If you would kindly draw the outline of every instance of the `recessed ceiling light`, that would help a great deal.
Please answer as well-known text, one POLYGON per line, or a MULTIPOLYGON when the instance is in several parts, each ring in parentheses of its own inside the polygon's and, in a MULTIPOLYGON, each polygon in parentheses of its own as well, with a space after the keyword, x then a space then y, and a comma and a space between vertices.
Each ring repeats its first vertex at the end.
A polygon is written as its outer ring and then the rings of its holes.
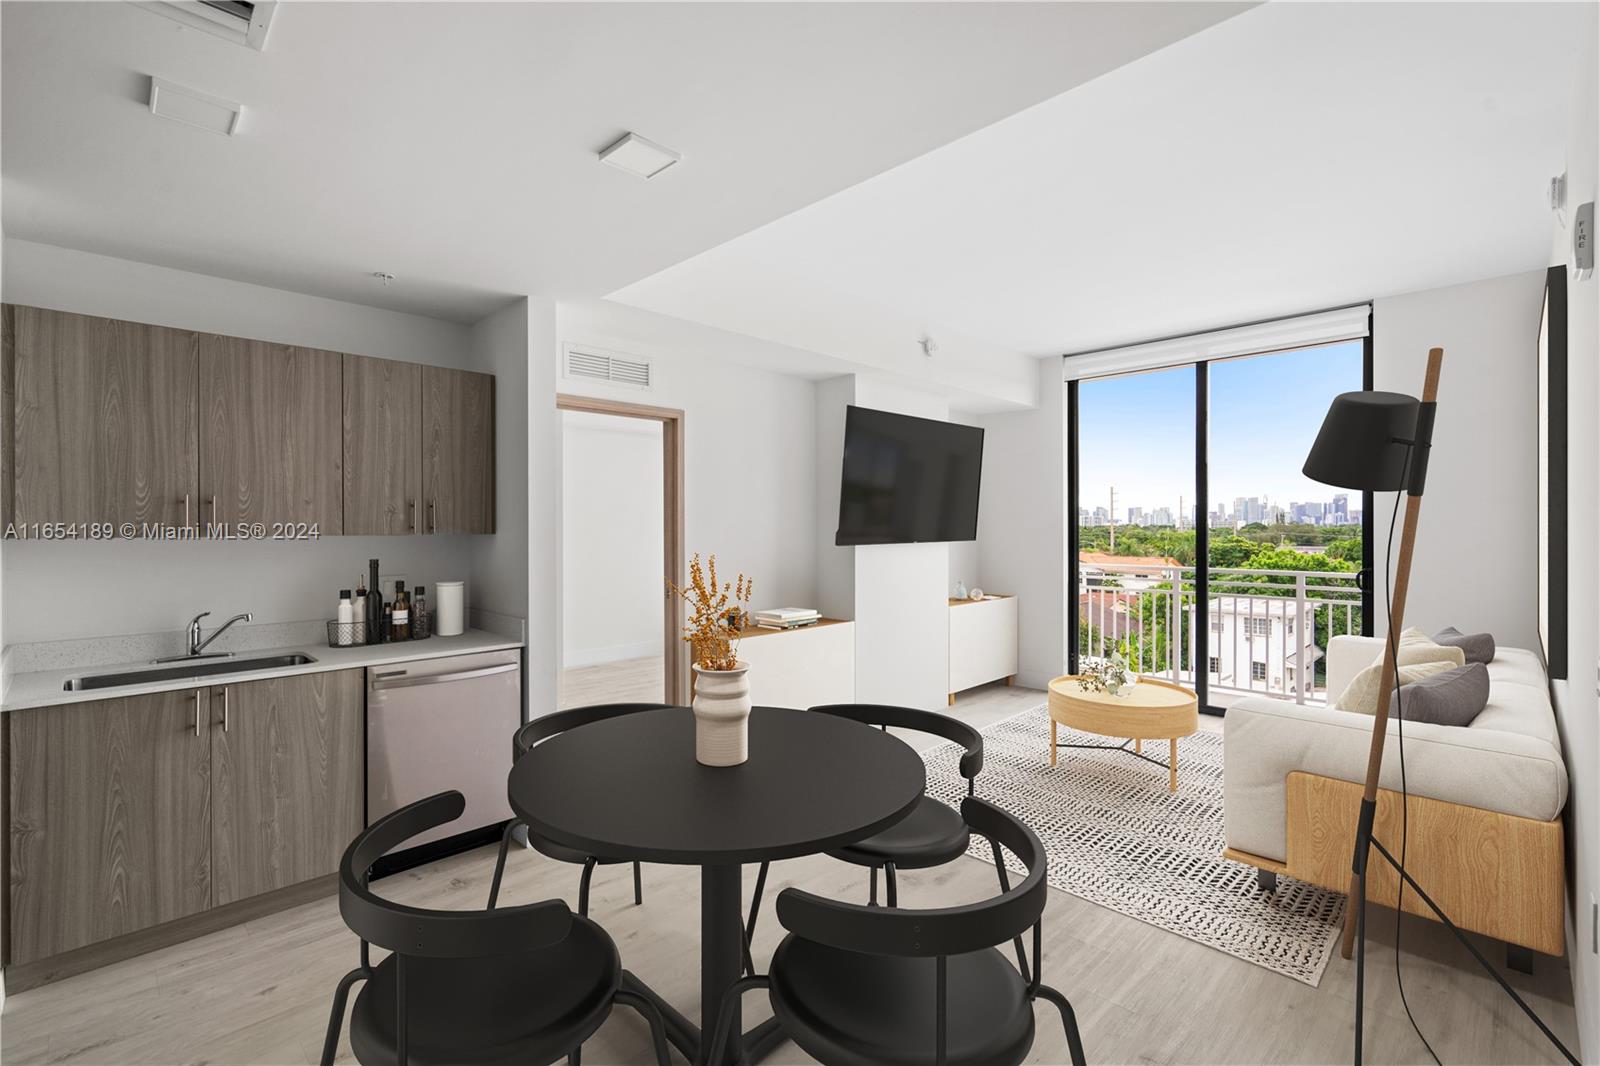
POLYGON ((237 130, 242 110, 239 104, 172 83, 159 77, 152 77, 149 102, 151 112, 161 117, 224 135, 233 135, 237 130))
POLYGON ((598 158, 602 162, 644 178, 651 178, 682 159, 680 154, 654 142, 630 132, 600 152, 598 158))

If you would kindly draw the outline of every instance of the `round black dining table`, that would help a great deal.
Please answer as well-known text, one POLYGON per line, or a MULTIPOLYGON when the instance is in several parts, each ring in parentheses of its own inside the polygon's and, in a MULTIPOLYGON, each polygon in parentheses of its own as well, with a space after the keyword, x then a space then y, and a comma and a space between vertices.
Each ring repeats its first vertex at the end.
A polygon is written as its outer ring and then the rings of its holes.
MULTIPOLYGON (((676 707, 637 713, 577 727, 538 744, 517 760, 507 781, 510 806, 539 835, 571 848, 614 859, 701 867, 701 1019, 698 1028, 630 972, 623 980, 662 1009, 670 1041, 694 1063, 706 1063, 724 993, 741 977, 743 956, 741 865, 815 854, 871 836, 907 816, 925 791, 925 770, 921 758, 906 744, 886 732, 841 717, 785 708, 755 707, 749 721, 749 760, 734 767, 705 767, 695 760, 693 715, 688 708, 676 707)), ((731 1030, 743 1038, 729 1042, 725 1063, 755 1062, 783 1040, 774 1019, 744 1034, 736 1009, 731 1030)))

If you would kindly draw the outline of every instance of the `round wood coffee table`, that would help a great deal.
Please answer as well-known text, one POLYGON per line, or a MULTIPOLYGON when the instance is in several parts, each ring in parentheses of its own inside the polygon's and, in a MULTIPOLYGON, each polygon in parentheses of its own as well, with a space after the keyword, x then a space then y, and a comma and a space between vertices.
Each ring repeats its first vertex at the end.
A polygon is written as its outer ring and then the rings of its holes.
POLYGON ((1057 765, 1057 747, 1119 750, 1169 769, 1169 792, 1177 789, 1177 738, 1193 735, 1198 730, 1198 702, 1196 693, 1175 683, 1142 677, 1125 696, 1116 696, 1083 688, 1077 675, 1058 677, 1049 684, 1048 707, 1051 720, 1050 765, 1057 765), (1125 738, 1121 745, 1057 744, 1058 725, 1106 736, 1125 738), (1169 740, 1169 758, 1166 765, 1141 753, 1143 739, 1169 740))

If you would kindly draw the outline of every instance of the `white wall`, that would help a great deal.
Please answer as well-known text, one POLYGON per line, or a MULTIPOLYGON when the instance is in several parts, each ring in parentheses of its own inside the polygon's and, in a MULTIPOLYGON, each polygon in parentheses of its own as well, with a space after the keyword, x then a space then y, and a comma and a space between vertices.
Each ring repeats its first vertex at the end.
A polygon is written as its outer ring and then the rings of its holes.
POLYGON ((563 665, 569 668, 663 654, 662 604, 663 503, 662 428, 659 422, 569 411, 562 413, 562 455, 563 665))
POLYGON ((843 375, 818 382, 815 389, 816 429, 814 440, 816 477, 815 508, 817 606, 824 616, 852 620, 855 615, 855 588, 856 552, 854 547, 837 545, 846 408, 855 402, 856 380, 855 375, 843 375))
POLYGON ((754 607, 805 606, 816 602, 814 491, 816 471, 814 457, 815 412, 811 380, 770 372, 721 357, 704 356, 693 345, 695 332, 678 323, 656 336, 623 329, 603 303, 572 307, 562 303, 558 317, 559 341, 623 352, 652 361, 652 388, 644 390, 561 377, 553 383, 557 391, 683 410, 685 553, 717 554, 719 569, 730 577, 741 571, 755 580, 754 607))
POLYGON ((986 429, 978 538, 978 568, 986 592, 1013 594, 1019 598, 1019 684, 1040 688, 1064 672, 1067 598, 1065 587, 1065 392, 1061 359, 1051 358, 1038 361, 1040 406, 1030 411, 986 415, 977 420, 986 429))
MULTIPOLYGON (((1377 300, 1373 304, 1374 388, 1419 395, 1429 347, 1445 348, 1436 424, 1405 623, 1431 633, 1452 624, 1466 632, 1489 631, 1504 645, 1537 648, 1535 508, 1536 430, 1536 343, 1543 284, 1542 270, 1377 300)), ((1376 575, 1382 577, 1393 494, 1375 497, 1376 575)), ((1384 631, 1381 598, 1376 623, 1384 631)))
MULTIPOLYGON (((956 583, 961 580, 970 589, 974 587, 985 588, 981 575, 980 560, 981 555, 978 540, 954 542, 948 544, 947 596, 953 596, 956 583)), ((956 423, 981 427, 981 421, 978 416, 951 411, 947 420, 956 423)), ((987 485, 980 480, 980 517, 983 510, 987 485)))
MULTIPOLYGON (((1582 1057, 1586 1063, 1600 1063, 1600 959, 1593 951, 1595 933, 1592 902, 1600 893, 1600 707, 1596 692, 1600 653, 1600 460, 1600 433, 1594 413, 1600 406, 1600 283, 1594 275, 1579 282, 1568 271, 1569 504, 1569 680, 1555 682, 1552 687, 1571 782, 1567 818, 1570 841, 1569 866, 1573 887, 1569 947, 1582 1057)), ((1596 71, 1600 50, 1600 18, 1591 4, 1587 12, 1568 143, 1566 215, 1554 228, 1551 263, 1570 263, 1572 214, 1578 204, 1595 201, 1600 193, 1600 83, 1596 71)))
MULTIPOLYGON (((193 614, 210 609, 218 620, 248 609, 259 623, 332 617, 340 588, 351 587, 372 556, 380 559, 385 574, 403 574, 411 584, 463 577, 471 571, 473 553, 495 538, 460 536, 404 537, 338 537, 296 542, 10 542, 3 555, 3 629, 9 643, 180 629, 193 614)), ((0 298, 7 302, 446 366, 472 366, 470 332, 461 325, 33 243, 5 240, 0 298)))
MULTIPOLYGON (((949 572, 949 546, 944 543, 865 545, 855 547, 856 700, 941 710, 946 706, 948 693, 949 605, 945 586, 949 572)), ((948 417, 948 402, 941 397, 880 378, 856 376, 855 404, 919 417, 944 420, 948 417)))

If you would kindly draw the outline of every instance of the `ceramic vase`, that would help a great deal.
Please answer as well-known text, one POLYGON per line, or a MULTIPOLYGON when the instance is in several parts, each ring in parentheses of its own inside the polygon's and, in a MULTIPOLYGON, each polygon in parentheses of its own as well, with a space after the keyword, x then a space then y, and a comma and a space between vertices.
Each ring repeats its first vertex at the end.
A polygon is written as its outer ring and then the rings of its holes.
POLYGON ((693 667, 696 679, 692 708, 695 719, 695 744, 697 762, 709 766, 732 766, 744 763, 748 757, 748 724, 751 707, 747 664, 739 662, 733 670, 707 670, 697 665, 693 667))

